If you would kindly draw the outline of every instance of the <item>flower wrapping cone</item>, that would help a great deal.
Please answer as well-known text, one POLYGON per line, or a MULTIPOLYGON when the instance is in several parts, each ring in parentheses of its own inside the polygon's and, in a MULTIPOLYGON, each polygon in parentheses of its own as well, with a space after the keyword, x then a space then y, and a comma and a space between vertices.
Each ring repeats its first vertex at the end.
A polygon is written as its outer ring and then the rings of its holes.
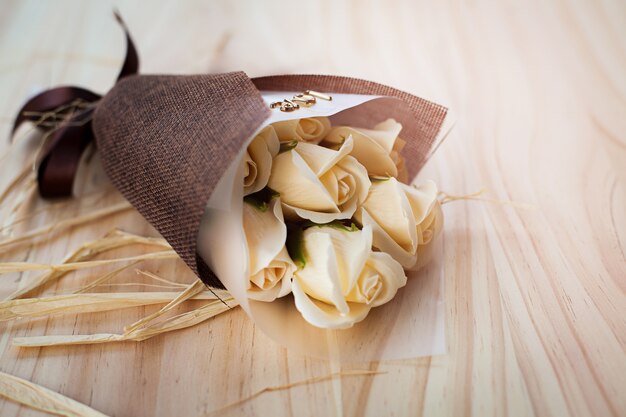
MULTIPOLYGON (((447 113, 444 107, 387 86, 367 81, 344 77, 311 75, 274 76, 251 79, 241 71, 223 74, 180 76, 142 75, 123 78, 99 103, 93 117, 93 130, 104 168, 113 183, 137 210, 157 229, 192 270, 209 286, 223 288, 222 284, 196 253, 196 244, 201 220, 206 204, 219 180, 247 142, 269 116, 270 110, 259 91, 303 91, 309 89, 327 93, 367 94, 393 97, 397 100, 375 100, 361 105, 356 117, 351 113, 350 124, 368 127, 387 117, 393 117, 404 126, 402 137, 407 143, 403 151, 410 179, 414 177, 426 161, 447 113)), ((334 124, 342 124, 343 114, 339 113, 330 118, 334 124)))

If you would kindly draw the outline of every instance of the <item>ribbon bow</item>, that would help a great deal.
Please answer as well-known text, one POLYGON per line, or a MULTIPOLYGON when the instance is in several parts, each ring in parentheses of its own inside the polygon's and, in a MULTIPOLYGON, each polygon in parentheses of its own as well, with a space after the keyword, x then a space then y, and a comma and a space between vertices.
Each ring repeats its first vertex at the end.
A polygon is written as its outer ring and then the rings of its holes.
MULTIPOLYGON (((27 121, 35 123, 36 127, 46 133, 43 137, 44 143, 42 149, 37 175, 39 194, 45 198, 51 198, 71 196, 74 179, 82 153, 94 137, 91 124, 91 118, 98 102, 102 96, 82 87, 70 86, 60 86, 42 92, 33 97, 22 106, 14 122, 11 134, 11 138, 21 124, 27 121)), ((114 11, 114 16, 125 32, 127 47, 125 59, 116 81, 137 73, 139 65, 138 55, 126 25, 118 13, 114 11)))

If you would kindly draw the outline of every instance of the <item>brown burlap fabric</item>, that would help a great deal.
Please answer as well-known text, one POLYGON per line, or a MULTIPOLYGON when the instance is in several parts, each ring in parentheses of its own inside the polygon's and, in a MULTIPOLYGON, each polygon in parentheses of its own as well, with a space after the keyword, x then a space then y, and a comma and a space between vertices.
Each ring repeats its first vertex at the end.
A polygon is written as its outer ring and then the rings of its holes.
POLYGON ((105 170, 113 183, 137 210, 158 230, 190 268, 209 285, 222 288, 221 283, 196 256, 196 239, 205 206, 216 184, 244 143, 269 114, 269 109, 248 77, 242 72, 215 75, 173 76, 133 76, 121 80, 99 103, 93 119, 93 128, 105 170))
MULTIPOLYGON (((131 203, 163 236, 186 263, 208 286, 223 287, 196 253, 196 243, 200 222, 207 202, 216 184, 245 142, 269 115, 270 110, 265 104, 258 90, 291 91, 316 90, 320 92, 366 94, 398 97, 401 101, 365 105, 359 112, 360 124, 365 126, 381 120, 381 116, 397 118, 404 126, 402 137, 408 142, 404 152, 411 177, 421 168, 446 115, 445 108, 393 88, 367 81, 335 76, 296 75, 264 77, 251 80, 242 72, 224 74, 187 76, 134 76, 123 79, 101 100, 93 117, 93 128, 105 170, 113 183, 131 203)), ((332 119, 340 123, 342 119, 341 113, 332 119)))

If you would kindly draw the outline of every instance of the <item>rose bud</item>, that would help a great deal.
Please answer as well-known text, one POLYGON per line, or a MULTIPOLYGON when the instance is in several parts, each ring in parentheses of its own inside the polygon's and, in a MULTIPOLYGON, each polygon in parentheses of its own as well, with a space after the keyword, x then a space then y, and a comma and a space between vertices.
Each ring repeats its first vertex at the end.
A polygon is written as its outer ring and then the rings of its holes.
POLYGON ((406 276, 400 264, 386 253, 372 251, 372 230, 367 226, 360 230, 339 225, 312 226, 303 231, 301 243, 305 264, 296 272, 293 283, 293 293, 296 306, 306 321, 320 328, 347 328, 364 319, 372 308, 390 301, 395 295, 398 289, 406 284, 406 276))
POLYGON ((285 245, 287 230, 284 221, 279 198, 274 198, 268 203, 257 204, 247 199, 243 206, 243 225, 246 238, 247 249, 249 260, 249 270, 248 297, 260 301, 272 301, 291 292, 291 282, 296 266, 288 255, 285 245))
POLYGON ((371 176, 388 176, 398 178, 402 181, 406 181, 407 174, 405 164, 400 152, 405 143, 398 135, 402 129, 402 125, 391 118, 378 124, 372 129, 366 129, 342 126, 332 128, 328 135, 324 140, 324 144, 333 147, 337 147, 344 142, 347 137, 352 136, 354 143, 351 153, 367 170, 371 176))
POLYGON ((273 127, 267 126, 256 136, 248 146, 243 160, 244 168, 244 195, 248 195, 259 191, 266 186, 271 172, 272 160, 278 154, 280 147, 279 141, 273 127))
POLYGON ((355 219, 364 226, 370 226, 373 231, 373 247, 388 253, 405 268, 418 268, 425 263, 430 252, 425 249, 442 228, 443 217, 437 197, 438 191, 434 181, 426 181, 416 187, 411 186, 401 183, 394 178, 373 181, 366 202, 355 212, 355 219), (418 259, 421 255, 426 259, 418 259))
POLYGON ((273 161, 271 174, 268 184, 270 188, 280 193, 285 216, 290 219, 299 218, 311 220, 315 223, 327 223, 337 219, 350 219, 359 205, 365 201, 371 183, 364 167, 354 158, 348 155, 352 149, 353 143, 350 136, 338 151, 300 141, 294 149, 279 154, 273 161))
POLYGON ((314 117, 312 118, 308 118, 296 119, 279 122, 272 124, 281 142, 297 140, 314 144, 317 144, 329 133, 331 126, 329 119, 325 117, 314 117))

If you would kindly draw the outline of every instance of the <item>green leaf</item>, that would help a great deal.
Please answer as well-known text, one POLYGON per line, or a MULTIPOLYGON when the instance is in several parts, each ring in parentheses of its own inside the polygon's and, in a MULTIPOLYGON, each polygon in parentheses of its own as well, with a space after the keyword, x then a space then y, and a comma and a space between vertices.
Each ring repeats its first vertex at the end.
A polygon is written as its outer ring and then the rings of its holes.
POLYGON ((303 269, 306 265, 306 255, 304 246, 303 233, 304 229, 299 225, 291 223, 287 223, 287 232, 286 247, 289 255, 299 269, 303 269))
POLYGON ((279 153, 287 152, 288 151, 292 150, 297 147, 299 141, 295 140, 291 140, 287 142, 281 142, 280 145, 279 153))
POLYGON ((373 182, 380 182, 387 181, 391 178, 393 177, 389 176, 370 176, 370 180, 373 182))
POLYGON ((334 221, 329 223, 321 225, 318 227, 323 227, 324 226, 333 228, 341 231, 352 232, 358 231, 360 230, 355 223, 351 222, 350 221, 350 226, 345 223, 340 221, 334 221))
POLYGON ((269 207, 269 204, 274 197, 278 197, 280 194, 268 187, 266 187, 261 190, 255 193, 245 196, 244 197, 244 202, 249 204, 263 212, 267 211, 269 207))
POLYGON ((302 228, 305 229, 312 227, 330 227, 341 231, 352 232, 361 230, 355 223, 348 220, 334 220, 334 221, 327 223, 320 224, 308 221, 303 224, 302 228))

